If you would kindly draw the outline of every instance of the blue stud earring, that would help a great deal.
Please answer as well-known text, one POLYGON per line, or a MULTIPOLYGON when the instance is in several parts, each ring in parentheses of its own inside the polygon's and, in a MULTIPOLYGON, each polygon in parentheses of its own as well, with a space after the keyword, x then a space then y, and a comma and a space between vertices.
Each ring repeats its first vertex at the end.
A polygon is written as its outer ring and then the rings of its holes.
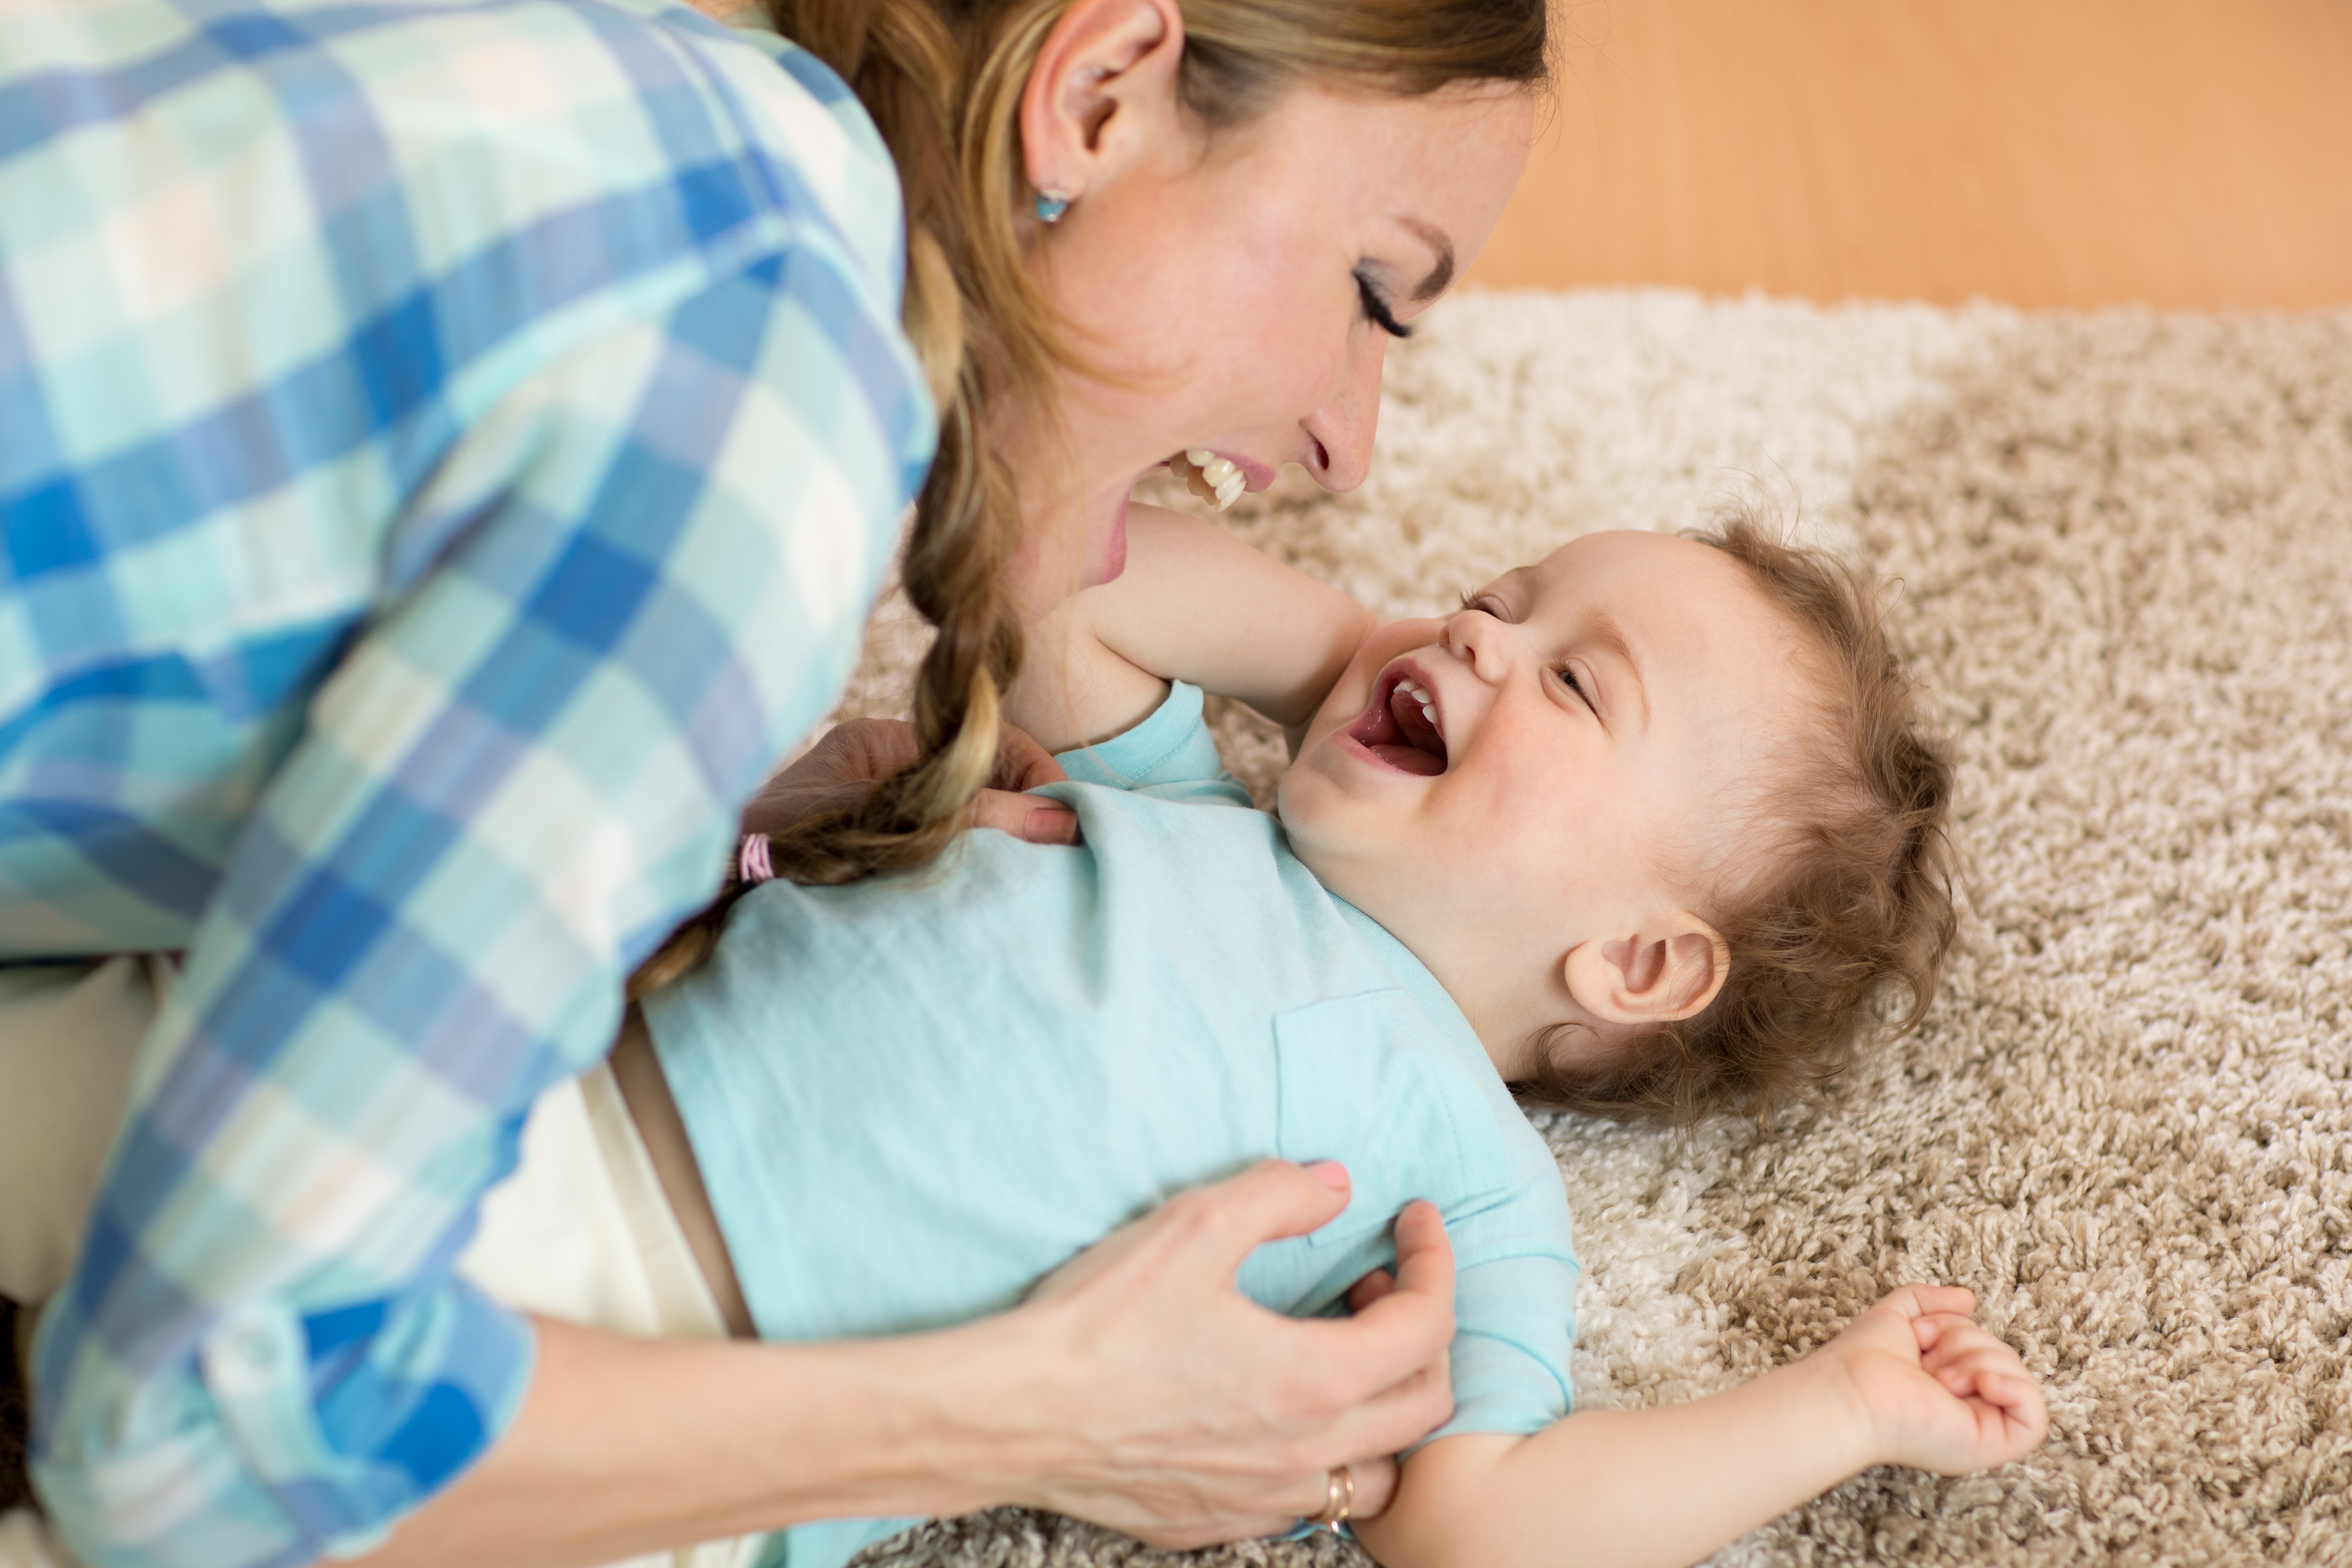
POLYGON ((1041 192, 1034 200, 1034 211, 1039 221, 1049 226, 1057 223, 1068 209, 1072 199, 1070 195, 1048 189, 1041 192))

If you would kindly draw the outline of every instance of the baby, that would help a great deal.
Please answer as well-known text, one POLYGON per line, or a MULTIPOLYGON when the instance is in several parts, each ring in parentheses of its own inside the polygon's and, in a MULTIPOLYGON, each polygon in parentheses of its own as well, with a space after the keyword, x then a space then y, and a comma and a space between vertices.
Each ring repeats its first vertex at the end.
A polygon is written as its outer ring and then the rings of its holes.
MULTIPOLYGON (((1441 1216, 1458 1264, 1454 1419, 1406 1458, 1392 1505, 1357 1533, 1382 1563, 1685 1563, 1876 1462, 1959 1471, 2017 1458, 2043 1436, 2042 1403, 2017 1355, 1969 1321, 1967 1290, 1906 1287, 1814 1353, 1741 1389, 1675 1408, 1569 1415, 1573 1259, 1559 1169, 1513 1099, 1631 1115, 1754 1106, 1843 1063, 1890 981, 1925 1003, 1951 924, 1937 850, 1948 775, 1910 726, 1901 678, 1863 597, 1839 571, 1737 526, 1713 543, 1641 533, 1593 534, 1493 582, 1448 618, 1390 623, 1202 522, 1137 508, 1125 577, 1076 595, 1040 628, 1008 715, 1063 755, 1084 842, 1074 849, 976 833, 934 870, 831 889, 762 884, 736 902, 709 964, 648 998, 614 1064, 736 1324, 776 1340, 917 1332, 1006 1308, 1086 1244, 1177 1192, 1266 1157, 1343 1163, 1354 1180, 1349 1207, 1324 1229, 1253 1253, 1237 1283, 1261 1304, 1299 1315, 1343 1310, 1351 1284, 1393 1258, 1391 1226, 1441 1216), (1240 697, 1292 731, 1278 826, 1223 774, 1201 718, 1201 689, 1240 697)), ((786 1533, 787 1560, 828 1568, 907 1521, 803 1525, 786 1533)))

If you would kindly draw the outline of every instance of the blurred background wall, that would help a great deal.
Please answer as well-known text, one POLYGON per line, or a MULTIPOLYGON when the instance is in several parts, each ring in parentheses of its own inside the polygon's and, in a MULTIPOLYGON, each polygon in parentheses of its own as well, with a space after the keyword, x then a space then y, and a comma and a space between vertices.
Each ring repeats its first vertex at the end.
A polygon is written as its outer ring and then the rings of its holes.
POLYGON ((1471 278, 1495 287, 1664 284, 1716 292, 1961 301, 1976 295, 2027 307, 2142 303, 2168 309, 2352 306, 2352 0, 1558 0, 1562 75, 1525 181, 1471 278))

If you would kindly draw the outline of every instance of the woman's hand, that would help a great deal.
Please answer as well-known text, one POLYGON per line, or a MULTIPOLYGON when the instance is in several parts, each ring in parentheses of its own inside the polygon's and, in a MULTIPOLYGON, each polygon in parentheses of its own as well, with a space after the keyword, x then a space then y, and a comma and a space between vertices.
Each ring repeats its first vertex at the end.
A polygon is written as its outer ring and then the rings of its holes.
MULTIPOLYGON (((793 763, 772 777, 743 811, 743 832, 779 834, 810 816, 855 805, 877 782, 915 759, 919 750, 913 725, 902 721, 858 718, 835 725, 793 763)), ((1067 806, 1021 793, 1067 778, 1060 765, 1026 732, 1008 723, 1001 727, 995 771, 971 809, 970 826, 999 829, 1034 843, 1071 845, 1078 842, 1078 820, 1067 806)))
POLYGON ((1158 1546, 1179 1548, 1281 1531, 1325 1507, 1330 1469, 1351 1467, 1355 1517, 1377 1516, 1395 1491, 1395 1453, 1442 1424, 1453 1411, 1446 1351, 1453 1332, 1453 1264, 1442 1222, 1429 1204, 1410 1205, 1396 1223, 1397 1274, 1360 1296, 1358 1315, 1345 1320, 1293 1320, 1262 1309, 1234 1289, 1234 1271, 1257 1245, 1311 1230, 1339 1215, 1348 1200, 1347 1173, 1336 1163, 1305 1167, 1270 1161, 1219 1184, 1185 1194, 1088 1250, 1040 1285, 1024 1306, 995 1324, 1014 1345, 1008 1367, 1032 1431, 1009 1442, 1007 1452, 1059 1442, 1063 1454, 1011 1488, 1024 1502, 1110 1525, 1158 1546))
POLYGON ((2015 1350, 1971 1321, 1974 1295, 1961 1287, 1908 1286, 1893 1292, 1857 1318, 1817 1353, 1843 1373, 1868 1423, 1877 1462, 1902 1464, 1945 1474, 1960 1474, 2016 1460, 2042 1443, 2049 1422, 2042 1393, 2015 1350))
POLYGON ((1452 1255, 1435 1209, 1416 1203, 1398 1219, 1395 1284, 1349 1321, 1293 1321, 1258 1308, 1234 1289, 1234 1272, 1255 1246, 1324 1225, 1346 1205, 1345 1172, 1272 1162, 1178 1198, 1072 1260, 1013 1312, 932 1333, 875 1340, 790 1343, 639 1339, 542 1320, 538 1365, 520 1414, 486 1458, 399 1524, 367 1568, 579 1568, 698 1541, 820 1519, 958 1514, 1014 1501, 1085 1517, 1167 1546, 1276 1533, 1324 1507, 1330 1468, 1351 1464, 1357 1518, 1385 1509, 1396 1485, 1391 1455, 1442 1424, 1453 1408, 1445 1356, 1453 1328, 1452 1255))

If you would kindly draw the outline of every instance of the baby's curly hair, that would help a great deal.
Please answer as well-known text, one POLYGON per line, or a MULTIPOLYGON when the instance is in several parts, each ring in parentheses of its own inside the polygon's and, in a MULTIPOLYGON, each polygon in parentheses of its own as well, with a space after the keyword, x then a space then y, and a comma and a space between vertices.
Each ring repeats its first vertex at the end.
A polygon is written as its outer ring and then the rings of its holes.
POLYGON ((1781 845, 1719 910, 1716 922, 1729 949, 1728 974, 1714 1001, 1696 1016, 1646 1032, 1597 1063, 1560 1048, 1568 1025, 1545 1031, 1536 1075, 1512 1086, 1524 1103, 1626 1121, 1663 1121, 1683 1126, 1713 1112, 1762 1115, 1784 1100, 1818 1091, 1882 1031, 1901 1034, 1916 1026, 1934 994, 1956 925, 1946 826, 1953 783, 1945 752, 1923 732, 1915 690, 1884 625, 1877 584, 1863 572, 1824 553, 1786 544, 1744 511, 1686 535, 1729 554, 1815 646, 1823 673, 1818 713, 1821 758, 1805 777, 1755 781, 1760 839, 1781 845))

